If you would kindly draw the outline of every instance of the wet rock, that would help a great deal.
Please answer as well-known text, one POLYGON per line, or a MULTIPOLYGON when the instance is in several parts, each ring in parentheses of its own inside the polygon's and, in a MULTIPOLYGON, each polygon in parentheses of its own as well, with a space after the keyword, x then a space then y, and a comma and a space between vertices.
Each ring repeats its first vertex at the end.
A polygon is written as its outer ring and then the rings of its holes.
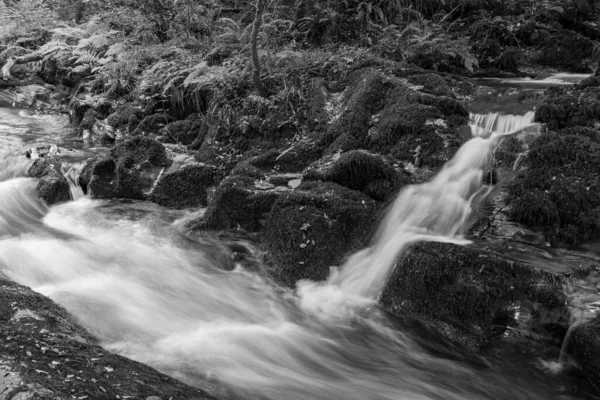
POLYGON ((361 192, 351 190, 332 182, 304 182, 294 190, 280 196, 274 204, 262 238, 264 248, 268 251, 267 262, 274 277, 287 286, 294 286, 299 279, 324 280, 328 275, 330 266, 339 265, 347 253, 365 244, 378 215, 379 204, 361 192))
POLYGON ((85 174, 90 175, 90 168, 92 172, 87 185, 87 190, 92 197, 103 198, 118 197, 122 198, 143 199, 150 190, 161 171, 173 162, 168 158, 164 146, 155 140, 138 135, 119 144, 110 151, 108 155, 101 159, 92 161, 93 166, 84 168, 85 174))
POLYGON ((70 191, 69 184, 67 180, 60 171, 60 161, 55 158, 38 158, 30 168, 27 173, 28 177, 39 179, 36 187, 37 195, 50 205, 70 200, 70 191))
POLYGON ((47 84, 30 84, 20 86, 9 91, 0 91, 0 106, 7 107, 13 107, 26 108, 47 106, 50 99, 50 95, 52 91, 53 87, 47 84))
POLYGON ((575 358, 588 378, 592 382, 600 382, 600 316, 593 320, 574 327, 568 346, 569 351, 575 358))
POLYGON ((560 284, 554 276, 504 258, 496 254, 479 251, 448 243, 416 243, 402 254, 379 300, 390 312, 400 315, 411 315, 433 322, 448 336, 475 349, 487 343, 494 337, 501 335, 509 327, 552 340, 561 340, 552 337, 556 325, 563 325, 563 334, 568 324, 568 312, 564 309, 565 297, 560 284))
POLYGON ((46 297, 25 287, 0 277, 0 331, 2 350, 0 357, 0 397, 8 399, 56 399, 79 398, 101 399, 128 398, 144 399, 150 397, 192 399, 198 400, 214 398, 202 390, 190 387, 145 365, 109 352, 98 345, 97 341, 62 308, 46 297), (85 364, 76 360, 88 360, 85 364))
POLYGON ((207 204, 207 189, 215 183, 215 173, 213 169, 207 166, 201 165, 188 165, 176 171, 161 175, 148 197, 148 199, 160 205, 179 209, 206 206, 207 204))
POLYGON ((25 156, 30 159, 35 160, 42 157, 57 157, 60 153, 60 149, 55 144, 47 146, 41 146, 35 147, 30 149, 25 152, 25 156))
POLYGON ((303 179, 308 180, 318 180, 335 182, 350 189, 361 191, 376 200, 386 200, 398 192, 401 187, 411 183, 411 179, 409 175, 403 171, 401 172, 397 170, 380 156, 363 151, 357 150, 344 153, 328 168, 322 171, 314 170, 308 170, 304 175, 303 179))
POLYGON ((243 229, 250 232, 260 231, 264 225, 265 213, 269 212, 274 202, 282 194, 274 190, 261 190, 255 187, 255 178, 239 175, 231 175, 222 181, 217 188, 213 198, 206 212, 202 218, 191 223, 190 227, 194 229, 208 229, 212 230, 229 229, 243 229))

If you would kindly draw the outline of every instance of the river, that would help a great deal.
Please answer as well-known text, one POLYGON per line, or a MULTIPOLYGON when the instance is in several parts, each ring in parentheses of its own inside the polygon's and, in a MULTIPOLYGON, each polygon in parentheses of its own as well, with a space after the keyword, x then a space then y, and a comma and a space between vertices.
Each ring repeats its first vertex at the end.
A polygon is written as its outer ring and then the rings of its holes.
MULTIPOLYGON (((85 197, 49 208, 35 196, 35 180, 24 177, 31 161, 23 156, 24 150, 36 145, 57 144, 66 151, 66 160, 74 165, 102 150, 76 140, 64 117, 32 115, 23 110, 0 108, 0 271, 14 281, 31 287, 62 305, 108 349, 150 365, 189 384, 205 387, 209 381, 227 388, 228 396, 247 399, 440 399, 546 399, 582 398, 565 393, 565 380, 544 370, 540 360, 519 361, 510 367, 483 360, 442 342, 432 342, 422 326, 410 320, 390 316, 377 305, 377 298, 401 250, 417 240, 438 240, 467 243, 462 233, 474 209, 490 192, 481 182, 491 152, 509 129, 519 129, 531 123, 531 117, 489 136, 475 136, 463 146, 439 174, 429 182, 404 189, 389 212, 371 246, 350 257, 347 263, 334 270, 326 282, 299 282, 297 290, 287 289, 239 266, 230 270, 220 247, 188 235, 183 226, 196 210, 174 211, 144 202, 95 200, 85 197)), ((241 243, 252 250, 252 243, 241 243)))

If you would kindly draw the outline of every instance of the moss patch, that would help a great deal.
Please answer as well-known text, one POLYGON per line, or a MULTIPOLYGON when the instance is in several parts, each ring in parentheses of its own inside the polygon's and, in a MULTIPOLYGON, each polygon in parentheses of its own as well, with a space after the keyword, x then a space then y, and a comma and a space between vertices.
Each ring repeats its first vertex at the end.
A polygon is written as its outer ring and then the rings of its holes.
POLYGON ((363 245, 373 226, 378 215, 379 205, 361 192, 353 191, 331 182, 305 182, 294 191, 280 197, 273 206, 271 217, 268 221, 262 239, 264 246, 268 252, 267 262, 274 277, 287 286, 294 286, 299 279, 323 280, 328 276, 330 266, 340 264, 347 253, 363 245))
POLYGON ((215 183, 215 173, 212 168, 201 165, 190 165, 182 168, 177 171, 165 174, 160 178, 149 197, 149 200, 163 206, 181 209, 186 208, 198 207, 207 205, 207 189, 215 183))
POLYGON ((386 200, 398 192, 404 186, 411 183, 410 177, 405 173, 397 171, 394 167, 384 161, 382 157, 364 151, 354 150, 343 154, 333 165, 324 171, 320 172, 311 172, 309 171, 305 174, 304 179, 311 180, 318 180, 334 182, 353 190, 361 191, 376 200, 386 200))
POLYGON ((242 229, 252 232, 260 230, 264 226, 261 222, 265 217, 265 213, 269 212, 273 204, 280 194, 274 191, 262 191, 255 189, 254 178, 238 175, 232 175, 223 180, 216 190, 214 197, 204 216, 200 219, 189 224, 194 229, 209 229, 213 230, 226 229, 242 229))
POLYGON ((495 325, 502 320, 510 320, 516 306, 520 306, 522 310, 535 310, 527 328, 538 334, 547 335, 543 327, 551 321, 545 319, 550 315, 568 315, 564 309, 564 296, 560 285, 549 275, 490 253, 481 252, 452 244, 430 242, 416 244, 412 246, 401 256, 391 277, 381 296, 381 303, 392 313, 412 315, 450 326, 474 338, 479 345, 485 344, 496 334, 495 325))

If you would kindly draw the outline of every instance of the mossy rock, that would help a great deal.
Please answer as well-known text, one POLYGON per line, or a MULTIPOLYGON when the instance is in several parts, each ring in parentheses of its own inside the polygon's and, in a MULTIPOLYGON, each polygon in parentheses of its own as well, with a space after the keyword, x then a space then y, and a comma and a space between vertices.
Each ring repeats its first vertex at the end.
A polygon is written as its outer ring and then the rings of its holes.
POLYGON ((136 164, 140 165, 148 163, 155 166, 164 167, 171 165, 171 160, 168 158, 165 147, 159 142, 151 138, 141 137, 137 136, 126 140, 114 147, 110 152, 110 156, 127 164, 136 164))
MULTIPOLYGON (((92 171, 88 181, 87 190, 92 197, 101 198, 109 198, 113 197, 137 199, 145 199, 147 191, 151 189, 155 179, 163 168, 168 167, 172 162, 168 157, 164 146, 156 140, 140 136, 136 136, 122 142, 113 148, 108 155, 93 163, 92 171)), ((86 169, 86 181, 90 171, 86 169)))
POLYGON ((188 165, 176 171, 162 175, 154 187, 148 199, 162 206, 180 209, 205 206, 207 205, 207 189, 211 186, 215 184, 215 173, 212 168, 202 165, 188 165))
POLYGON ((353 190, 357 190, 363 192, 375 200, 386 200, 397 193, 404 186, 411 183, 411 179, 408 174, 397 170, 380 156, 359 150, 354 150, 343 154, 327 169, 319 173, 313 173, 309 172, 305 174, 304 179, 309 180, 318 180, 334 182, 353 190))
POLYGON ((157 113, 144 117, 143 119, 131 134, 133 136, 141 135, 146 136, 150 134, 158 134, 160 130, 170 123, 173 122, 174 118, 167 114, 161 113, 157 113))
POLYGON ((268 251, 267 262, 272 275, 285 285, 292 287, 301 279, 323 280, 329 275, 329 266, 340 265, 345 255, 352 251, 364 246, 379 214, 379 204, 360 192, 351 190, 331 182, 304 182, 295 190, 279 197, 273 206, 262 237, 263 247, 268 251))
POLYGON ((437 96, 445 96, 452 97, 453 94, 448 85, 446 79, 439 75, 431 73, 424 74, 414 75, 408 78, 408 81, 413 84, 423 86, 422 91, 437 96))
POLYGON ((250 158, 247 163, 260 168, 274 169, 280 172, 300 172, 309 165, 320 158, 321 150, 316 144, 300 142, 282 151, 280 150, 272 149, 265 151, 260 154, 250 158))
POLYGON ((478 347, 486 344, 494 337, 504 332, 496 330, 503 321, 514 321, 515 311, 537 310, 526 323, 525 329, 543 336, 551 336, 558 317, 566 330, 569 322, 566 318, 565 299, 560 283, 554 277, 525 265, 513 262, 493 253, 483 252, 448 243, 427 242, 413 245, 402 254, 379 300, 389 312, 401 315, 411 315, 436 323, 454 338, 471 347, 478 347))
POLYGON ((117 108, 116 111, 109 115, 107 120, 108 124, 126 134, 134 132, 137 127, 144 118, 145 116, 144 110, 133 104, 126 104, 117 108))
POLYGON ((589 39, 572 31, 564 30, 546 38, 541 46, 541 50, 536 60, 540 64, 567 69, 574 72, 588 72, 589 68, 585 64, 585 60, 592 56, 593 46, 593 42, 589 39))
POLYGON ((597 140, 597 132, 594 128, 576 127, 567 129, 560 134, 549 132, 542 135, 532 142, 524 163, 528 168, 520 173, 508 187, 508 201, 511 207, 509 214, 514 221, 545 228, 545 238, 554 244, 566 244, 574 247, 584 241, 595 239, 599 236, 598 227, 600 221, 596 211, 600 205, 600 178, 596 175, 600 167, 600 144, 597 140))
POLYGON ((227 229, 242 229, 249 232, 255 232, 261 230, 264 225, 265 213, 269 212, 273 204, 280 195, 278 192, 257 190, 255 186, 255 178, 239 175, 231 175, 224 179, 217 188, 213 198, 203 217, 189 224, 192 229, 220 230, 227 229))
POLYGON ((162 136, 160 140, 165 143, 179 143, 185 145, 190 145, 195 141, 203 141, 205 136, 199 137, 203 131, 202 129, 203 119, 199 116, 195 115, 194 118, 172 122, 163 127, 159 132, 162 136))
POLYGON ((344 106, 342 113, 332 124, 320 141, 320 145, 325 148, 329 148, 327 152, 343 151, 355 149, 363 142, 368 132, 372 116, 383 107, 388 89, 389 89, 388 78, 381 73, 372 69, 367 69, 355 72, 350 80, 350 85, 345 93, 344 106))
POLYGON ((536 113, 536 122, 546 123, 550 130, 559 130, 567 127, 582 126, 593 126, 600 121, 600 87, 595 87, 591 86, 581 90, 570 88, 552 88, 548 90, 548 97, 540 105, 536 113))
POLYGON ((258 168, 246 162, 241 162, 233 168, 230 174, 233 175, 239 175, 249 177, 255 179, 265 179, 265 174, 258 168))
POLYGON ((57 203, 70 201, 70 187, 67 180, 60 171, 61 162, 55 158, 37 158, 27 172, 27 176, 33 178, 39 178, 38 182, 36 186, 36 191, 39 197, 45 201, 49 206, 57 203))

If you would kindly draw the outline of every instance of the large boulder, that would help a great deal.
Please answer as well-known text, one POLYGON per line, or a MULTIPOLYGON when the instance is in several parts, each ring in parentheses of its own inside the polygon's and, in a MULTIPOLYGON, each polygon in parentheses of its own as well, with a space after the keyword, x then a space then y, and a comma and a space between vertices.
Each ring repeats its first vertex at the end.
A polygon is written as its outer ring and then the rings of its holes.
POLYGON ((351 190, 332 182, 304 182, 295 190, 279 197, 273 206, 262 237, 264 248, 268 251, 267 262, 274 277, 287 286, 294 286, 299 279, 324 280, 328 275, 330 266, 339 265, 347 253, 365 245, 380 210, 380 203, 360 192, 351 190))
POLYGON ((207 204, 207 189, 215 184, 215 174, 214 169, 204 165, 197 164, 195 165, 188 165, 175 171, 161 175, 148 197, 148 199, 160 205, 179 209, 206 206, 207 204))
POLYGON ((543 228, 546 239, 553 244, 566 244, 574 247, 582 242, 595 239, 600 236, 600 179, 596 173, 600 167, 600 135, 595 128, 568 128, 559 133, 551 132, 544 133, 531 144, 527 157, 522 161, 526 167, 508 187, 509 215, 514 221, 543 228))
POLYGON ((61 162, 56 158, 48 158, 42 157, 35 160, 33 164, 27 172, 27 176, 33 178, 38 178, 38 182, 36 188, 38 195, 49 205, 71 200, 70 199, 70 187, 67 180, 60 171, 61 162))
POLYGON ((232 175, 224 179, 217 188, 212 200, 204 216, 200 219, 191 223, 191 227, 195 229, 208 229, 212 230, 231 229, 243 229, 249 232, 256 232, 264 227, 265 214, 270 211, 274 202, 281 194, 270 185, 263 188, 256 184, 255 178, 242 175, 232 175))
POLYGON ((184 145, 190 145, 195 141, 202 142, 206 133, 202 128, 203 126, 203 120, 201 116, 196 114, 189 117, 185 120, 182 120, 169 123, 167 125, 160 129, 159 133, 162 135, 160 141, 166 143, 178 143, 184 145))
POLYGON ((427 242, 416 244, 407 249, 398 260, 394 271, 382 293, 380 301, 387 310, 395 314, 415 316, 433 322, 450 337, 474 349, 486 344, 494 337, 502 334, 510 326, 520 331, 560 341, 568 325, 568 312, 565 308, 565 297, 560 282, 554 276, 504 258, 494 253, 480 251, 448 243, 427 242))
POLYGON ((94 198, 109 198, 114 197, 138 199, 144 199, 162 170, 172 164, 163 145, 155 140, 140 136, 135 136, 117 145, 104 158, 91 160, 89 164, 84 169, 83 174, 84 178, 79 181, 87 184, 86 191, 94 198))

